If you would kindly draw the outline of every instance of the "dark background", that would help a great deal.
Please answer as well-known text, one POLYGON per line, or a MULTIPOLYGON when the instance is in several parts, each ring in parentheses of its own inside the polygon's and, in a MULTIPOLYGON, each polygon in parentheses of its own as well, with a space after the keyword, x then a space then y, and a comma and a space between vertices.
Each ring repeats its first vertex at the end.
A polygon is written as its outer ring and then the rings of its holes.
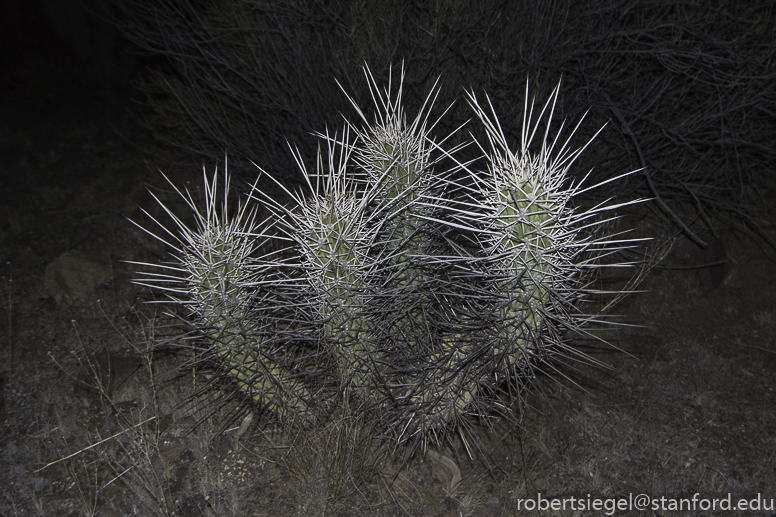
POLYGON ((253 123, 246 129, 233 122, 244 84, 227 75, 225 131, 196 130, 196 121, 211 116, 215 103, 176 103, 175 92, 213 92, 209 73, 222 73, 242 39, 210 40, 206 30, 232 18, 197 2, 203 16, 163 17, 156 32, 142 8, 161 4, 169 15, 187 2, 120 2, 105 12, 103 1, 7 0, 0 4, 0 354, 1 427, 0 512, 4 515, 128 515, 135 507, 150 515, 233 514, 520 515, 515 498, 637 494, 690 496, 776 497, 776 414, 776 275, 769 242, 774 220, 772 189, 776 122, 773 2, 556 2, 544 10, 531 3, 483 2, 468 12, 463 2, 388 2, 386 14, 369 2, 254 2, 279 40, 261 65, 285 73, 286 82, 262 82, 240 109, 253 123), (456 440, 442 451, 459 469, 464 483, 452 491, 450 465, 421 455, 408 465, 384 459, 350 427, 327 426, 304 436, 261 429, 239 441, 231 434, 216 436, 221 412, 191 433, 192 419, 174 407, 191 385, 190 379, 156 383, 143 366, 151 357, 159 375, 180 365, 179 358, 150 352, 167 321, 144 304, 154 295, 130 282, 137 270, 127 260, 158 263, 168 259, 167 249, 125 219, 148 223, 139 206, 160 217, 146 186, 180 212, 185 210, 157 172, 197 191, 203 162, 210 173, 228 151, 236 175, 253 180, 249 158, 295 182, 285 138, 296 141, 309 156, 316 146, 309 133, 355 115, 332 79, 338 77, 366 108, 370 107, 359 67, 369 57, 378 81, 386 78, 388 66, 407 59, 408 112, 421 101, 438 75, 444 79, 442 106, 460 100, 440 134, 470 116, 460 98, 463 87, 490 93, 508 132, 519 133, 526 75, 542 101, 563 75, 560 112, 572 122, 591 109, 579 140, 609 122, 578 171, 595 165, 602 178, 642 167, 636 141, 653 173, 654 189, 642 174, 602 195, 660 197, 670 211, 655 202, 625 214, 622 224, 655 241, 644 254, 665 252, 634 295, 613 310, 634 327, 620 327, 610 338, 614 347, 594 352, 611 369, 580 367, 563 370, 569 379, 539 376, 518 428, 496 421, 491 430, 474 426, 478 454, 472 460, 456 440), (122 437, 39 471, 47 465, 117 432, 122 437), (204 42, 219 42, 203 49, 219 59, 199 60, 202 54, 177 52, 204 42), (311 39, 298 49, 300 38, 285 37, 298 27, 311 39), (708 243, 700 247, 671 214, 708 243), (180 79, 177 89, 164 90, 159 78, 180 79), (189 35, 161 45, 159 33, 189 35), (151 415, 164 425, 131 427, 151 415), (92 379, 105 379, 109 404, 92 379), (617 111, 628 121, 634 137, 626 133, 617 111), (135 7, 136 19, 118 7, 135 7), (310 73, 313 64, 328 72, 310 73))

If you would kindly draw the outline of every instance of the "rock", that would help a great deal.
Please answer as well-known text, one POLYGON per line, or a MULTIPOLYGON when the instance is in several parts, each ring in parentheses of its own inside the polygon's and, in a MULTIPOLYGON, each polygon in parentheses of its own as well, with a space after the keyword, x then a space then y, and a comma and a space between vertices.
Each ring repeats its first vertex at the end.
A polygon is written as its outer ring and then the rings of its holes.
POLYGON ((104 254, 94 252, 74 251, 67 251, 58 257, 46 267, 44 280, 46 295, 54 298, 58 304, 67 303, 86 298, 92 295, 99 286, 109 283, 113 278, 113 271, 110 257, 104 254))

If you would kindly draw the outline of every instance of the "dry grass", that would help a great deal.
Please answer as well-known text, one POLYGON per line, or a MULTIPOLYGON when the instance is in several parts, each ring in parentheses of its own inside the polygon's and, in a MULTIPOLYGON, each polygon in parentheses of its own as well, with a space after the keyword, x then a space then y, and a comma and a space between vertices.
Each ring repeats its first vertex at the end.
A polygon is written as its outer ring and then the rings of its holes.
MULTIPOLYGON (((614 372, 585 368, 563 370, 576 385, 559 379, 540 378, 517 428, 505 421, 471 427, 467 436, 473 459, 459 439, 437 453, 419 451, 405 463, 401 450, 385 449, 362 416, 343 413, 314 428, 299 426, 286 431, 236 421, 220 434, 229 407, 192 413, 174 408, 193 394, 195 374, 165 376, 184 365, 186 358, 151 350, 162 326, 159 320, 129 319, 95 342, 96 326, 85 319, 69 337, 79 354, 53 352, 61 366, 41 364, 27 379, 11 376, 6 391, 3 483, 14 483, 1 504, 7 515, 168 515, 527 515, 522 499, 544 497, 622 496, 628 492, 687 497, 697 492, 709 497, 731 493, 736 497, 770 496, 773 478, 769 430, 772 426, 774 348, 772 319, 763 307, 772 302, 772 294, 747 287, 776 275, 766 260, 743 249, 731 257, 737 269, 719 288, 704 295, 703 277, 694 270, 655 270, 647 281, 650 293, 626 299, 620 307, 647 328, 621 330, 616 344, 629 354, 607 352, 597 358, 617 368, 614 372), (111 343, 116 351, 131 343, 143 366, 110 392, 95 362, 102 343, 111 343), (89 371, 97 397, 74 389, 82 370, 89 371), (29 389, 45 380, 47 390, 29 389), (743 288, 750 296, 744 300, 737 294, 743 288)), ((17 339, 27 347, 30 320, 19 318, 17 339)), ((94 323, 113 320, 95 312, 94 323)), ((30 371, 29 360, 16 359, 30 371)), ((198 384, 207 372, 197 372, 198 384)))

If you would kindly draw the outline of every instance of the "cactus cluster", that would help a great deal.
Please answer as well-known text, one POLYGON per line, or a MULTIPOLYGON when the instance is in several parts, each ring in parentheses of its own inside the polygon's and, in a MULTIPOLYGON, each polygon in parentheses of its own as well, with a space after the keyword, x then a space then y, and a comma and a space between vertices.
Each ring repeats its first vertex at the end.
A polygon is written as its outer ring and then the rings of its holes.
POLYGON ((245 202, 229 207, 229 175, 219 189, 217 174, 205 179, 204 210, 188 191, 180 192, 196 217, 191 227, 165 207, 174 227, 155 220, 162 232, 150 232, 172 248, 175 261, 146 272, 140 283, 165 290, 175 302, 185 306, 204 343, 202 352, 249 400, 282 420, 323 416, 342 403, 372 412, 384 431, 398 441, 439 440, 470 417, 509 413, 498 393, 525 380, 550 356, 578 353, 566 343, 571 333, 581 332, 593 317, 579 307, 593 293, 591 273, 602 266, 601 259, 629 245, 629 241, 605 232, 609 212, 619 206, 607 201, 585 210, 572 206, 576 195, 596 187, 572 182, 567 171, 582 150, 569 148, 570 135, 561 139, 562 126, 554 135, 549 132, 559 88, 539 110, 526 95, 522 135, 516 149, 511 148, 489 101, 486 110, 472 93, 466 97, 488 138, 455 147, 434 139, 429 121, 437 90, 433 89, 420 111, 409 123, 402 104, 403 75, 394 94, 391 83, 381 90, 367 68, 366 74, 377 112, 372 120, 353 101, 361 123, 347 123, 340 134, 320 134, 322 147, 314 173, 296 156, 308 188, 302 192, 287 192, 290 202, 281 203, 254 187, 245 202), (471 160, 459 159, 466 147, 481 157, 471 160))

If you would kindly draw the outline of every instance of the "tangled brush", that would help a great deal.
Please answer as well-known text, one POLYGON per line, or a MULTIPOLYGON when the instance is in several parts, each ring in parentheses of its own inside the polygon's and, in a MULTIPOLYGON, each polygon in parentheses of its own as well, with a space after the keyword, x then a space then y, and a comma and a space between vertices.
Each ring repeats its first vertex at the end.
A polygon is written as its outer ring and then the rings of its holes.
POLYGON ((414 119, 408 122, 402 103, 403 73, 394 95, 391 83, 382 91, 367 68, 366 73, 377 114, 371 121, 351 98, 363 125, 347 122, 340 134, 319 134, 327 152, 319 152, 315 172, 308 171, 299 153, 295 155, 308 187, 303 192, 287 192, 292 203, 282 204, 255 187, 238 207, 229 207, 229 175, 219 189, 217 175, 205 180, 205 207, 201 210, 189 192, 178 191, 194 213, 196 224, 190 227, 159 201, 175 225, 171 228, 154 219, 161 231, 154 235, 173 249, 174 263, 155 266, 140 283, 165 291, 173 301, 186 307, 204 344, 199 358, 208 360, 257 407, 283 420, 321 417, 344 403, 371 413, 385 432, 399 442, 439 441, 473 417, 511 414, 499 394, 526 381, 552 357, 581 357, 567 342, 573 334, 586 334, 590 322, 600 320, 584 312, 581 305, 597 292, 590 284, 599 268, 619 265, 601 261, 633 242, 605 231, 618 205, 608 202, 584 210, 572 204, 576 196, 597 187, 569 181, 568 171, 583 149, 571 149, 569 137, 549 131, 559 88, 539 110, 526 94, 522 136, 515 150, 509 145, 491 103, 483 104, 471 93, 467 100, 488 136, 455 146, 434 138, 430 116, 438 90, 435 86, 414 119), (472 160, 461 160, 464 146, 481 156, 472 160), (259 219, 260 206, 269 215, 259 219))
MULTIPOLYGON (((361 87, 359 62, 373 63, 382 71, 400 55, 414 63, 405 78, 407 103, 419 102, 440 75, 440 104, 448 105, 456 98, 461 84, 488 93, 498 106, 502 128, 512 143, 519 140, 522 102, 512 102, 527 73, 532 77, 532 91, 544 99, 562 75, 568 98, 560 110, 568 120, 577 120, 587 113, 586 124, 576 132, 579 140, 588 140, 607 120, 612 123, 596 140, 595 153, 584 153, 576 165, 583 171, 595 166, 594 182, 603 182, 619 172, 639 168, 641 172, 599 188, 594 196, 652 197, 658 224, 684 234, 705 249, 707 237, 728 224, 776 248, 767 213, 775 150, 776 74, 772 57, 776 48, 776 22, 771 1, 757 0, 750 2, 667 0, 629 3, 594 0, 562 0, 553 2, 453 1, 374 2, 285 0, 115 0, 116 21, 125 37, 145 53, 160 57, 156 68, 137 83, 149 108, 135 113, 160 140, 183 151, 187 157, 200 156, 210 163, 227 152, 235 184, 248 185, 256 176, 251 160, 259 162, 290 188, 305 183, 283 143, 295 142, 307 162, 315 160, 315 141, 304 136, 308 128, 323 128, 349 106, 333 82, 318 80, 333 74, 359 98, 367 92, 361 87)), ((464 103, 456 103, 439 124, 438 131, 451 132, 471 116, 464 103)), ((259 185, 266 193, 281 194, 266 176, 259 185)))

